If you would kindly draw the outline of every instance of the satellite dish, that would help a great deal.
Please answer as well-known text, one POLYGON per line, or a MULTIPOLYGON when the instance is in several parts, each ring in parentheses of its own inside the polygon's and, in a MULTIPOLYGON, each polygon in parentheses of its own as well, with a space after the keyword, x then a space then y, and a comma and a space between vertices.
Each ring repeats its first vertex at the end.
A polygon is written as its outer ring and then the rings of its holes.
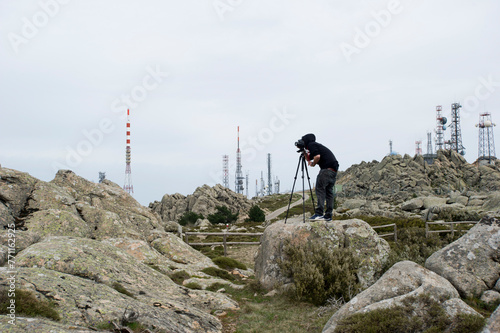
POLYGON ((466 154, 464 150, 463 150, 459 153, 463 156, 466 154))
POLYGON ((441 120, 441 122, 443 125, 447 123, 447 118, 446 117, 442 117, 441 120))
POLYGON ((443 130, 446 130, 447 127, 444 125, 442 127, 443 130))
POLYGON ((484 123, 484 127, 490 127, 492 126, 492 122, 489 120, 485 120, 484 123))

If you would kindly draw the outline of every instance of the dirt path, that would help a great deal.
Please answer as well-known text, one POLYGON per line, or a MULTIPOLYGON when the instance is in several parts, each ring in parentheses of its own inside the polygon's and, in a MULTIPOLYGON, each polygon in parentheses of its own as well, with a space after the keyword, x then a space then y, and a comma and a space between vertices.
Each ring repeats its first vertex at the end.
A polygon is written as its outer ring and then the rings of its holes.
MULTIPOLYGON (((266 215, 266 221, 272 220, 273 219, 277 217, 284 212, 286 212, 288 208, 288 204, 287 206, 280 208, 266 215)), ((303 199, 301 198, 295 202, 291 203, 290 208, 291 208, 302 203, 303 199)), ((308 200, 309 197, 307 193, 305 193, 304 196, 304 201, 308 200)), ((301 196, 304 194, 301 192, 296 192, 293 194, 297 194, 301 196)))

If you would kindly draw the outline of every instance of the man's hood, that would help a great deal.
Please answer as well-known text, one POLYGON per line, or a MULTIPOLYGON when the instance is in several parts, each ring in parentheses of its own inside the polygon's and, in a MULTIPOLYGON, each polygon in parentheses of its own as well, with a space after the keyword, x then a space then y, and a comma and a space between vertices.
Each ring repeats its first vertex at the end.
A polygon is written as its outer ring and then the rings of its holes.
POLYGON ((316 139, 314 134, 310 133, 311 134, 307 134, 302 137, 303 142, 304 140, 304 145, 307 147, 311 142, 315 142, 316 139))

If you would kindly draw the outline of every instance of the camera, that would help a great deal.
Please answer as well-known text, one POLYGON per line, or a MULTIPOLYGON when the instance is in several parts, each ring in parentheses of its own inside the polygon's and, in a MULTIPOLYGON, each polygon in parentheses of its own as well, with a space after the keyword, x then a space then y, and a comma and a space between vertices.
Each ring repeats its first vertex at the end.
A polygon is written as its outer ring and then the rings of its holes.
POLYGON ((301 152, 305 150, 305 145, 303 140, 301 139, 299 139, 296 143, 295 141, 295 145, 299 150, 296 152, 301 152))

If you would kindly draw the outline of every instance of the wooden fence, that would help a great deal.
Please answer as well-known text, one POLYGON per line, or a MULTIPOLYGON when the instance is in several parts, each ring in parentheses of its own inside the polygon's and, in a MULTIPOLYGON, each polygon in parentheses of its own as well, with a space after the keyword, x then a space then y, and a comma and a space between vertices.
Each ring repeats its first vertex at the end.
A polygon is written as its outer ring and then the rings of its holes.
POLYGON ((206 246, 219 245, 223 245, 224 249, 224 256, 227 256, 227 245, 259 245, 261 241, 257 242, 228 242, 227 239, 228 236, 262 236, 264 233, 242 233, 220 232, 185 232, 185 243, 192 246, 206 246), (189 243, 188 235, 195 235, 218 236, 223 236, 223 242, 199 243, 189 243))
MULTIPOLYGON (((431 233, 442 233, 451 232, 453 237, 455 232, 456 231, 454 225, 457 224, 476 224, 479 222, 477 221, 461 221, 445 222, 440 221, 436 222, 426 222, 425 227, 425 234, 427 238, 431 233), (451 229, 439 230, 430 230, 429 225, 449 225, 451 229)), ((458 230, 457 231, 463 232, 466 230, 458 230)))
POLYGON ((378 226, 372 226, 373 229, 376 229, 388 227, 393 227, 393 233, 391 233, 379 235, 380 237, 393 236, 394 236, 394 241, 397 242, 397 227, 395 223, 386 225, 378 226))

